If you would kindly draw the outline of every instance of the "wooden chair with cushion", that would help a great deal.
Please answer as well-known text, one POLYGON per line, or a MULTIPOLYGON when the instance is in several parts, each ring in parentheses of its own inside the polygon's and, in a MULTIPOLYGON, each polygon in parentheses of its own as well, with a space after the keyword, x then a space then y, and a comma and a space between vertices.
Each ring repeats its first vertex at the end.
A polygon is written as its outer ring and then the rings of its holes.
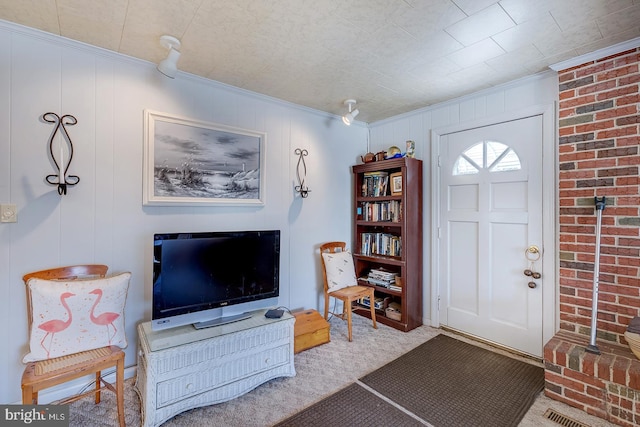
POLYGON ((325 303, 324 304, 324 316, 326 320, 329 320, 329 313, 347 321, 348 329, 348 339, 352 342, 352 303, 362 298, 368 297, 370 304, 370 313, 374 328, 377 329, 374 301, 374 289, 371 287, 358 285, 352 256, 350 252, 346 250, 346 242, 328 242, 320 246, 321 260, 323 268, 324 290, 325 303), (329 310, 329 303, 331 297, 341 301, 343 307, 341 313, 334 313, 329 310))
POLYGON ((124 353, 122 349, 127 343, 121 336, 124 332, 124 301, 128 288, 130 272, 106 278, 108 267, 104 265, 75 265, 30 273, 23 276, 26 287, 30 337, 30 352, 23 361, 27 364, 22 377, 22 404, 38 404, 38 391, 95 373, 95 389, 67 398, 61 404, 69 403, 95 393, 95 404, 100 403, 101 391, 107 389, 116 394, 119 426, 125 426, 124 405, 124 353), (102 370, 115 369, 115 386, 104 380, 102 370), (99 334, 100 338, 96 343, 97 348, 91 348, 94 336, 84 337, 74 331, 81 327, 82 332, 99 334), (121 308, 115 310, 114 304, 121 308), (123 330, 114 332, 114 328, 123 330), (93 326, 86 327, 91 322, 93 326))

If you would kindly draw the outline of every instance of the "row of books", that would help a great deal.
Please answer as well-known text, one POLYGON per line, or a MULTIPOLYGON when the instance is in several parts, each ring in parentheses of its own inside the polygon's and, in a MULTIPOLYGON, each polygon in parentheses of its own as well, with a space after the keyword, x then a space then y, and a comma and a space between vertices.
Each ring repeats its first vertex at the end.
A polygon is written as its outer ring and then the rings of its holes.
POLYGON ((387 195, 388 183, 389 179, 388 172, 380 171, 375 171, 371 172, 367 172, 363 174, 362 192, 361 195, 365 197, 377 197, 387 195))
POLYGON ((400 200, 392 200, 391 201, 377 202, 366 202, 361 204, 362 212, 362 219, 366 221, 384 221, 399 222, 402 218, 402 205, 400 200))
POLYGON ((398 236, 386 233, 361 233, 361 248, 360 253, 364 255, 379 255, 400 257, 402 248, 400 235, 398 236))

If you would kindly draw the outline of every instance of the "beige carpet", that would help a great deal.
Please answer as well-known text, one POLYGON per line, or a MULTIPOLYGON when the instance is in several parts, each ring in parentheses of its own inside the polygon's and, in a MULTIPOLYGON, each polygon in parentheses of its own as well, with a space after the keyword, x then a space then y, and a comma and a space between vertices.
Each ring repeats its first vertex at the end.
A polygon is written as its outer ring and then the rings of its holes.
MULTIPOLYGON (((354 316, 354 339, 350 344, 347 340, 346 324, 338 319, 331 319, 331 342, 295 355, 296 377, 275 379, 232 401, 188 411, 169 420, 162 426, 199 426, 262 427, 271 426, 304 408, 343 388, 421 344, 444 331, 424 326, 407 333, 401 332, 378 323, 379 329, 373 330, 370 321, 359 316, 354 316)), ((104 392, 103 402, 95 406, 90 397, 72 404, 70 408, 70 426, 117 426, 117 414, 114 395, 104 392)), ((544 413, 549 408, 594 427, 605 427, 614 425, 550 399, 541 394, 520 423, 520 427, 546 426, 555 427, 559 425, 545 418, 544 413)), ((125 393, 126 419, 127 426, 136 427, 141 426, 139 398, 134 390, 134 378, 126 381, 125 393)))

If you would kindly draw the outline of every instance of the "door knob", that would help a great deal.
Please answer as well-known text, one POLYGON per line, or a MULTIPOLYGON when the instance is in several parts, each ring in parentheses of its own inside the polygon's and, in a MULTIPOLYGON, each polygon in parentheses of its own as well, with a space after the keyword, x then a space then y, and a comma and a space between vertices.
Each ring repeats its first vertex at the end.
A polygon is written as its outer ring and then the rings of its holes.
POLYGON ((525 253, 528 259, 532 261, 537 261, 539 258, 540 260, 541 252, 540 248, 536 245, 531 245, 526 249, 525 253))
MULTIPOLYGON (((539 247, 535 245, 530 245, 525 251, 525 256, 529 263, 529 267, 523 271, 523 274, 534 279, 541 279, 541 273, 535 271, 535 263, 540 259, 541 255, 541 251, 539 247)), ((536 286, 535 283, 531 286, 533 282, 529 282, 529 287, 533 288, 536 286)))

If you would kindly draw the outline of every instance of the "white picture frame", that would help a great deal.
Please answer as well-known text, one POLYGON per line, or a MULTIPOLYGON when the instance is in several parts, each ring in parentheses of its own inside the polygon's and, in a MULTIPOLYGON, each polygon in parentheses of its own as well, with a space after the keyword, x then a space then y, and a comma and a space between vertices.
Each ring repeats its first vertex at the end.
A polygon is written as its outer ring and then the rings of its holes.
POLYGON ((218 206, 222 205, 245 206, 265 205, 265 156, 266 133, 196 120, 151 110, 144 110, 143 195, 143 206, 218 206))

